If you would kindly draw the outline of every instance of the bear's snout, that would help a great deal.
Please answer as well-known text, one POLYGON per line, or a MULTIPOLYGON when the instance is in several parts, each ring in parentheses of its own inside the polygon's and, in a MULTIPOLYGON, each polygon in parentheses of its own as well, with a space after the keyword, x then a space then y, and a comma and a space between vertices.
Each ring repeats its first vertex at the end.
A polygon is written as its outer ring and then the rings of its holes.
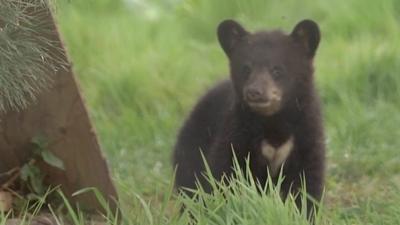
POLYGON ((246 100, 250 102, 266 102, 270 100, 264 96, 263 89, 258 87, 249 87, 245 92, 246 100))
POLYGON ((273 85, 251 85, 244 88, 244 100, 253 111, 266 115, 271 115, 279 111, 281 106, 281 93, 277 87, 273 87, 273 85))

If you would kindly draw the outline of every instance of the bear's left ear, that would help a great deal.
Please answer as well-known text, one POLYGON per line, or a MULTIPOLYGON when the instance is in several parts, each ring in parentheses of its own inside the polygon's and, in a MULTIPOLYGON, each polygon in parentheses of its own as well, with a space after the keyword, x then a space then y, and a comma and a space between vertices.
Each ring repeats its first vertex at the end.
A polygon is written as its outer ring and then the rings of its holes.
POLYGON ((304 47, 306 51, 306 53, 309 58, 313 58, 315 54, 320 41, 320 31, 318 25, 314 21, 310 20, 303 20, 296 25, 292 32, 290 36, 304 47))
POLYGON ((222 21, 218 27, 217 31, 218 39, 220 43, 221 46, 228 57, 230 56, 233 50, 237 45, 248 33, 239 23, 233 20, 224 20, 226 21, 222 21))

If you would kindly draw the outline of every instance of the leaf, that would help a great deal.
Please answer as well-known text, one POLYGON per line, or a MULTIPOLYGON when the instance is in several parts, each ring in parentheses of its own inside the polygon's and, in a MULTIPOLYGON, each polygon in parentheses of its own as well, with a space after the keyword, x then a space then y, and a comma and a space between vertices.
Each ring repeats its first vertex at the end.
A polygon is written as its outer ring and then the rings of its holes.
POLYGON ((21 168, 20 173, 20 178, 24 181, 26 182, 28 180, 30 172, 29 164, 26 164, 21 168))
POLYGON ((32 138, 31 143, 32 143, 34 147, 33 148, 33 153, 36 155, 41 156, 42 153, 48 144, 48 143, 45 137, 41 135, 39 135, 32 138))
POLYGON ((29 168, 29 182, 34 193, 37 194, 41 195, 44 194, 45 190, 43 182, 44 175, 41 172, 39 168, 33 165, 30 165, 29 168))
POLYGON ((20 178, 25 182, 29 182, 30 186, 30 187, 35 194, 39 194, 39 195, 43 194, 45 189, 43 184, 43 180, 44 176, 41 172, 39 168, 38 168, 34 165, 29 164, 25 164, 21 169, 21 173, 20 178))
POLYGON ((64 164, 62 160, 53 154, 51 151, 47 150, 48 143, 47 138, 41 135, 37 135, 39 136, 34 137, 31 142, 34 146, 33 149, 34 154, 39 156, 40 157, 48 164, 54 167, 58 168, 62 170, 65 170, 64 164))
POLYGON ((43 183, 43 177, 36 177, 31 179, 30 178, 30 183, 32 188, 35 194, 36 192, 39 195, 43 195, 45 191, 45 189, 43 183))
POLYGON ((64 164, 62 160, 56 156, 51 152, 47 150, 42 150, 41 153, 42 159, 48 164, 54 167, 58 168, 62 170, 65 170, 64 164))

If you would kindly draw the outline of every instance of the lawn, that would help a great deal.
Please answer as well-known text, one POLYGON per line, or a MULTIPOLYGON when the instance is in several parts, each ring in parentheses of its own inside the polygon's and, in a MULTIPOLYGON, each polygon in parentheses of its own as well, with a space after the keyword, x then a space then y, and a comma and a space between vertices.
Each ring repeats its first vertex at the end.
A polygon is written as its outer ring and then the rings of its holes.
MULTIPOLYGON (((285 1, 241 0, 164 0, 103 0, 67 1, 61 0, 57 2, 56 12, 61 31, 105 154, 108 158, 124 209, 128 214, 128 222, 132 224, 174 224, 171 213, 158 219, 157 211, 164 204, 162 199, 168 194, 172 180, 171 154, 177 131, 198 97, 215 82, 227 76, 228 70, 227 59, 217 43, 215 31, 219 22, 227 17, 237 19, 250 30, 280 28, 288 33, 300 19, 311 18, 319 23, 322 33, 322 41, 315 60, 317 85, 323 101, 328 150, 327 179, 322 224, 400 224, 400 114, 400 1, 392 0, 339 0, 334 2, 326 0, 285 1)), ((220 218, 230 218, 230 211, 226 211, 220 218)), ((203 224, 224 224, 218 222, 205 220, 203 224)), ((257 204, 249 204, 241 207, 258 208, 257 204)), ((279 214, 269 214, 284 218, 284 213, 279 214)), ((278 220, 280 224, 293 224, 278 220)))

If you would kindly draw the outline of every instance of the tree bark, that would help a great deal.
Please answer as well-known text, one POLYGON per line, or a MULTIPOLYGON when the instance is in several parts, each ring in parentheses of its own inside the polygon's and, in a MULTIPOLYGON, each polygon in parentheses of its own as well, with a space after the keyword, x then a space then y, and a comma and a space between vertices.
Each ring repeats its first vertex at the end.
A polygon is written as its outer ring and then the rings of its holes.
MULTIPOLYGON (((55 42, 55 48, 50 50, 53 55, 64 60, 68 65, 53 74, 54 82, 50 88, 41 92, 37 97, 36 101, 23 111, 10 111, 0 115, 0 174, 25 163, 32 157, 32 139, 40 135, 46 138, 49 144, 47 148, 63 161, 66 170, 62 170, 43 164, 41 168, 46 176, 45 182, 51 186, 60 185, 64 192, 71 200, 79 202, 85 209, 102 210, 94 195, 90 193, 71 198, 71 194, 83 188, 96 186, 111 203, 111 207, 115 209, 115 201, 117 197, 116 191, 111 179, 106 162, 100 150, 100 146, 86 108, 68 59, 56 25, 53 16, 48 8, 43 8, 46 12, 44 18, 51 33, 42 34, 55 42)), ((55 72, 49 68, 49 73, 55 72)))

